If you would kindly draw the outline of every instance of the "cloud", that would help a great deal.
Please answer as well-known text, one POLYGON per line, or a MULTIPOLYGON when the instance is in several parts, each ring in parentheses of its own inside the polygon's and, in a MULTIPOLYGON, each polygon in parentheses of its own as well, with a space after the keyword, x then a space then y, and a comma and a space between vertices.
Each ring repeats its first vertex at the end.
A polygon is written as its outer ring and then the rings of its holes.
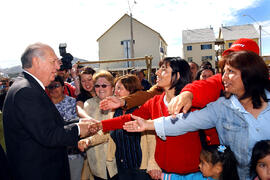
MULTIPOLYGON (((100 0, 96 1, 86 0, 49 0, 45 1, 39 0, 30 0, 24 1, 18 0, 0 1, 0 15, 1 19, 0 40, 0 48, 2 51, 0 55, 0 65, 5 66, 13 61, 12 65, 16 64, 20 64, 19 58, 25 47, 31 43, 38 42, 46 43, 52 46, 58 54, 58 45, 63 42, 67 42, 67 51, 77 57, 89 60, 98 60, 98 46, 96 39, 100 36, 124 14, 128 12, 128 5, 127 0, 100 0)), ((168 51, 169 55, 178 56, 182 54, 181 44, 182 30, 187 29, 199 28, 214 27, 216 31, 221 24, 228 25, 232 22, 236 21, 236 15, 239 10, 255 6, 259 4, 259 0, 236 0, 206 0, 202 1, 192 0, 137 0, 137 4, 132 9, 134 18, 147 25, 161 34, 168 44, 168 51)))

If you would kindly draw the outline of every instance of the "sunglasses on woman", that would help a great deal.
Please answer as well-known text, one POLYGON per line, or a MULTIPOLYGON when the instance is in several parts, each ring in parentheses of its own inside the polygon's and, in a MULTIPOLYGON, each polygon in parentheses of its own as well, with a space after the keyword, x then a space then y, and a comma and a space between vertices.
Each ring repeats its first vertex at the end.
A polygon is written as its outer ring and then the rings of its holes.
POLYGON ((99 85, 97 84, 93 86, 96 88, 101 88, 99 87, 106 88, 107 86, 111 86, 106 84, 99 85))

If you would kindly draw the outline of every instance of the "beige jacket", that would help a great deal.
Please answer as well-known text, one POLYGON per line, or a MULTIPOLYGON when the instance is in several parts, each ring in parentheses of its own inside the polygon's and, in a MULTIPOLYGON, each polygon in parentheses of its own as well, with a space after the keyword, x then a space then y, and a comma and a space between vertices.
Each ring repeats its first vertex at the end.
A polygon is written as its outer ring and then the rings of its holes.
MULTIPOLYGON (((142 159, 140 169, 146 169, 148 173, 148 171, 156 169, 157 170, 161 170, 155 160, 155 154, 156 142, 155 135, 152 133, 143 132, 141 136, 141 144, 140 142, 142 153, 142 159)), ((115 156, 116 146, 112 138, 110 137, 109 136, 108 151, 107 156, 107 160, 108 162, 112 162, 115 161, 115 156)))
MULTIPOLYGON (((143 132, 141 138, 141 144, 140 142, 142 153, 142 159, 140 169, 145 169, 148 171, 147 172, 151 170, 161 170, 155 160, 155 154, 156 142, 155 135, 153 131, 152 132, 148 131, 149 132, 143 132)), ((101 143, 102 143, 109 140, 108 145, 107 160, 107 164, 111 164, 115 162, 115 156, 116 146, 113 140, 110 136, 109 133, 105 133, 105 136, 102 131, 99 131, 97 135, 90 137, 91 144, 89 145, 94 146, 101 143)))
MULTIPOLYGON (((96 135, 89 137, 92 145, 86 152, 90 168, 93 175, 104 179, 108 179, 106 169, 107 167, 110 177, 112 177, 117 174, 117 169, 116 162, 115 160, 108 162, 106 160, 108 149, 108 143, 109 135, 107 134, 104 135, 102 131, 99 131, 96 135)), ((99 98, 95 97, 93 97, 85 102, 84 105, 84 109, 87 114, 95 119, 100 121, 106 119, 108 119, 112 117, 113 113, 108 111, 101 111, 99 108, 99 102, 100 102, 99 98)))

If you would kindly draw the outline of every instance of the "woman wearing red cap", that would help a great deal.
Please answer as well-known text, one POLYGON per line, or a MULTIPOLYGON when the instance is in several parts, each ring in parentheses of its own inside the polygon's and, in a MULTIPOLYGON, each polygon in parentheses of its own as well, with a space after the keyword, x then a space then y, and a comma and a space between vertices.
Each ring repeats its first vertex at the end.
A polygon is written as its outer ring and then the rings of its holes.
MULTIPOLYGON (((185 114, 188 110, 189 110, 191 106, 200 107, 204 107, 209 103, 214 101, 218 99, 220 96, 221 91, 224 90, 224 85, 223 87, 222 81, 221 74, 217 74, 205 80, 195 81, 193 83, 189 84, 183 88, 182 93, 174 98, 169 105, 168 108, 171 114, 175 114, 179 112, 180 112, 181 108, 185 114)), ((222 55, 224 55, 222 56, 228 55, 232 52, 241 51, 251 51, 259 55, 259 48, 256 42, 250 39, 244 38, 240 38, 233 43, 230 48, 224 51, 222 55)))
POLYGON ((209 104, 203 109, 199 111, 191 112, 188 116, 185 114, 177 114, 176 118, 170 117, 162 117, 155 120, 146 121, 136 117, 132 117, 138 121, 130 121, 124 128, 132 132, 140 132, 146 130, 155 130, 158 136, 164 140, 166 139, 166 136, 176 136, 201 129, 206 129, 216 127, 219 137, 221 143, 230 147, 234 153, 239 164, 238 167, 238 171, 240 179, 246 180, 250 179, 249 174, 249 163, 253 146, 258 141, 265 139, 270 139, 270 133, 269 129, 270 123, 270 81, 267 67, 262 58, 256 53, 249 51, 237 51, 223 57, 220 62, 220 66, 222 71, 222 79, 225 89, 224 97, 220 97, 217 101, 209 104))

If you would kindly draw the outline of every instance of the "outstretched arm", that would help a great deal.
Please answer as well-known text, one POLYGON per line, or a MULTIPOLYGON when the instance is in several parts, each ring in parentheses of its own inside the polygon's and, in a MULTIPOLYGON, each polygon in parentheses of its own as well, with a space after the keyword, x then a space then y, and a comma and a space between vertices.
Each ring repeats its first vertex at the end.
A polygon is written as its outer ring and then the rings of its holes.
POLYGON ((131 118, 135 120, 133 121, 127 122, 123 125, 123 129, 124 129, 129 132, 141 132, 149 130, 155 130, 154 124, 154 120, 146 120, 137 116, 133 115, 131 115, 131 118))
POLYGON ((173 98, 169 104, 168 109, 171 115, 172 114, 176 114, 182 111, 186 114, 191 107, 191 106, 201 108, 205 107, 208 103, 212 102, 218 99, 222 90, 224 90, 224 87, 222 83, 221 74, 217 74, 205 80, 199 80, 189 84, 184 87, 179 95, 173 98))
POLYGON ((123 127, 124 129, 130 132, 141 132, 147 130, 155 130, 157 135, 162 139, 166 140, 166 136, 176 136, 180 135, 200 129, 207 129, 215 127, 219 112, 219 108, 217 108, 217 103, 219 103, 218 101, 208 105, 207 107, 199 111, 195 111, 188 114, 185 114, 181 113, 176 115, 176 119, 170 116, 166 117, 161 117, 157 119, 153 120, 145 120, 141 118, 133 116, 131 117, 135 119, 135 121, 126 122, 124 126, 123 127))
POLYGON ((113 97, 108 97, 100 102, 100 109, 106 110, 120 108, 118 107, 122 107, 125 109, 129 109, 134 107, 139 106, 143 104, 148 100, 156 95, 161 93, 161 92, 156 85, 155 85, 147 91, 137 91, 137 92, 130 95, 122 98, 113 97))
POLYGON ((219 73, 205 80, 199 80, 185 86, 182 90, 182 92, 186 91, 190 91, 193 95, 192 106, 197 107, 203 108, 204 107, 209 103, 217 100, 220 96, 221 91, 224 90, 224 87, 222 83, 222 75, 219 73))
POLYGON ((124 99, 126 103, 125 102, 126 106, 125 109, 129 109, 134 107, 142 105, 148 100, 156 95, 161 94, 162 91, 159 89, 157 85, 153 85, 149 90, 145 91, 138 91, 135 93, 131 95, 127 96, 122 99, 124 99))

